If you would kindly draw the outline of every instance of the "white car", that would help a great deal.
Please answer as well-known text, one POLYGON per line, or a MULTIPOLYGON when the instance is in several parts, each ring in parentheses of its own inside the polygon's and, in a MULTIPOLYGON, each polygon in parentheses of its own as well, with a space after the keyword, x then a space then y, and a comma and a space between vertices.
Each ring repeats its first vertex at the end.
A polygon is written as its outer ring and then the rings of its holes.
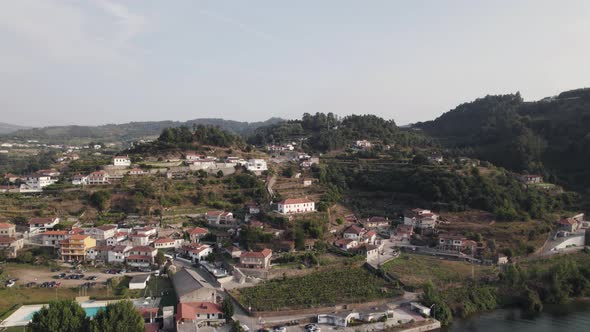
POLYGON ((13 287, 15 285, 15 281, 11 280, 6 283, 6 287, 13 287))
POLYGON ((287 328, 285 327, 276 327, 272 329, 272 332, 287 332, 287 328))

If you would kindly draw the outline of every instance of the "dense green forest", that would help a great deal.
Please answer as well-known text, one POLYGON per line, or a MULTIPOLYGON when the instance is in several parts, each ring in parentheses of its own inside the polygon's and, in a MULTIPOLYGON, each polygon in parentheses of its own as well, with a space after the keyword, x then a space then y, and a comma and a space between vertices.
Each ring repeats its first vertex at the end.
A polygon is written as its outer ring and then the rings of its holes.
POLYGON ((344 194, 348 191, 385 192, 400 199, 404 198, 414 205, 454 211, 460 211, 471 208, 493 212, 498 220, 535 219, 542 218, 549 212, 570 209, 577 204, 578 196, 572 193, 565 193, 556 195, 532 188, 526 188, 509 173, 501 169, 493 174, 482 176, 476 167, 466 174, 449 170, 448 168, 428 165, 404 164, 393 163, 385 165, 368 161, 362 161, 354 163, 343 163, 335 161, 321 169, 319 176, 321 182, 339 193, 344 194))
POLYGON ((166 128, 170 128, 184 126, 191 127, 194 125, 202 125, 217 126, 238 135, 247 135, 253 132, 256 128, 284 121, 278 118, 271 118, 262 122, 243 122, 220 119, 209 118, 189 120, 185 122, 171 121, 133 122, 122 124, 110 124, 98 126, 59 126, 29 129, 24 129, 10 132, 6 137, 33 140, 56 144, 86 144, 91 141, 99 140, 105 142, 132 142, 143 138, 157 136, 166 128))
POLYGON ((590 168, 586 167, 590 159, 590 95, 590 89, 581 89, 564 92, 555 97, 547 98, 537 102, 524 102, 519 93, 507 95, 489 96, 461 105, 432 121, 416 124, 416 126, 440 141, 444 146, 451 149, 452 153, 476 157, 513 170, 540 173, 550 180, 577 189, 586 189, 590 184, 590 168))
POLYGON ((420 134, 399 129, 393 120, 388 120, 372 115, 352 115, 340 118, 332 113, 317 113, 313 115, 305 113, 301 120, 293 120, 259 128, 247 139, 248 143, 257 145, 276 144, 282 144, 302 141, 302 147, 307 150, 321 152, 345 148, 353 141, 365 139, 384 145, 397 144, 404 146, 417 145, 426 145, 431 144, 430 139, 420 134))

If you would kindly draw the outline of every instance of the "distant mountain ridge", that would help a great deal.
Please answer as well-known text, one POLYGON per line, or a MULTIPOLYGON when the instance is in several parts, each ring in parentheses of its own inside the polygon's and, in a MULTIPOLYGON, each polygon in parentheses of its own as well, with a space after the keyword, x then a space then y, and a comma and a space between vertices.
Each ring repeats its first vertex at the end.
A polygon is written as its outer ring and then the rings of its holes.
POLYGON ((19 130, 28 129, 31 127, 28 127, 16 125, 0 122, 0 134, 7 134, 15 132, 19 130))
POLYGON ((121 124, 111 124, 96 126, 80 126, 76 125, 64 126, 55 126, 39 128, 25 129, 19 128, 2 134, 9 134, 9 137, 24 139, 33 139, 45 142, 57 144, 63 144, 86 143, 91 141, 110 142, 129 142, 147 138, 155 138, 166 128, 174 127, 200 125, 198 124, 218 126, 223 129, 239 135, 247 135, 253 132, 257 128, 274 124, 284 121, 283 119, 274 117, 265 121, 253 122, 244 122, 214 118, 203 118, 184 121, 163 121, 133 122, 121 124))

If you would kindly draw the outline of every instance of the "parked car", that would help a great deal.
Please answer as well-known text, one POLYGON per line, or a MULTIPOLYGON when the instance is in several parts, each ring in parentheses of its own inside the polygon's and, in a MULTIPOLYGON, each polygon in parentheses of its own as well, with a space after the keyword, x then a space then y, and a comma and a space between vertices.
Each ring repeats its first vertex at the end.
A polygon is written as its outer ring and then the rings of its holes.
POLYGON ((13 287, 15 285, 15 281, 11 280, 10 280, 6 282, 6 287, 13 287))
POLYGON ((272 332, 287 332, 287 328, 283 326, 277 326, 279 327, 274 327, 272 330, 272 332))
POLYGON ((30 282, 26 284, 25 283, 25 287, 32 287, 37 286, 37 283, 35 282, 30 282))
POLYGON ((66 273, 61 273, 57 275, 56 274, 56 279, 60 279, 66 277, 66 273))
POLYGON ((85 279, 88 280, 94 281, 98 279, 98 277, 96 276, 90 276, 85 279))

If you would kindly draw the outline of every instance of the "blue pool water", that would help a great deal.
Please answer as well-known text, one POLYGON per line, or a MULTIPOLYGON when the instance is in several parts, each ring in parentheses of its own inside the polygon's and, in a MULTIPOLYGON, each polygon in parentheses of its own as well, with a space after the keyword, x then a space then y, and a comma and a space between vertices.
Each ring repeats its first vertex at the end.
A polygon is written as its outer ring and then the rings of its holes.
MULTIPOLYGON (((100 309, 104 309, 106 307, 102 306, 100 307, 89 307, 83 308, 86 313, 86 316, 90 317, 94 317, 100 309)), ((24 320, 27 321, 33 320, 32 319, 32 318, 36 311, 34 311, 27 315, 24 320)))

